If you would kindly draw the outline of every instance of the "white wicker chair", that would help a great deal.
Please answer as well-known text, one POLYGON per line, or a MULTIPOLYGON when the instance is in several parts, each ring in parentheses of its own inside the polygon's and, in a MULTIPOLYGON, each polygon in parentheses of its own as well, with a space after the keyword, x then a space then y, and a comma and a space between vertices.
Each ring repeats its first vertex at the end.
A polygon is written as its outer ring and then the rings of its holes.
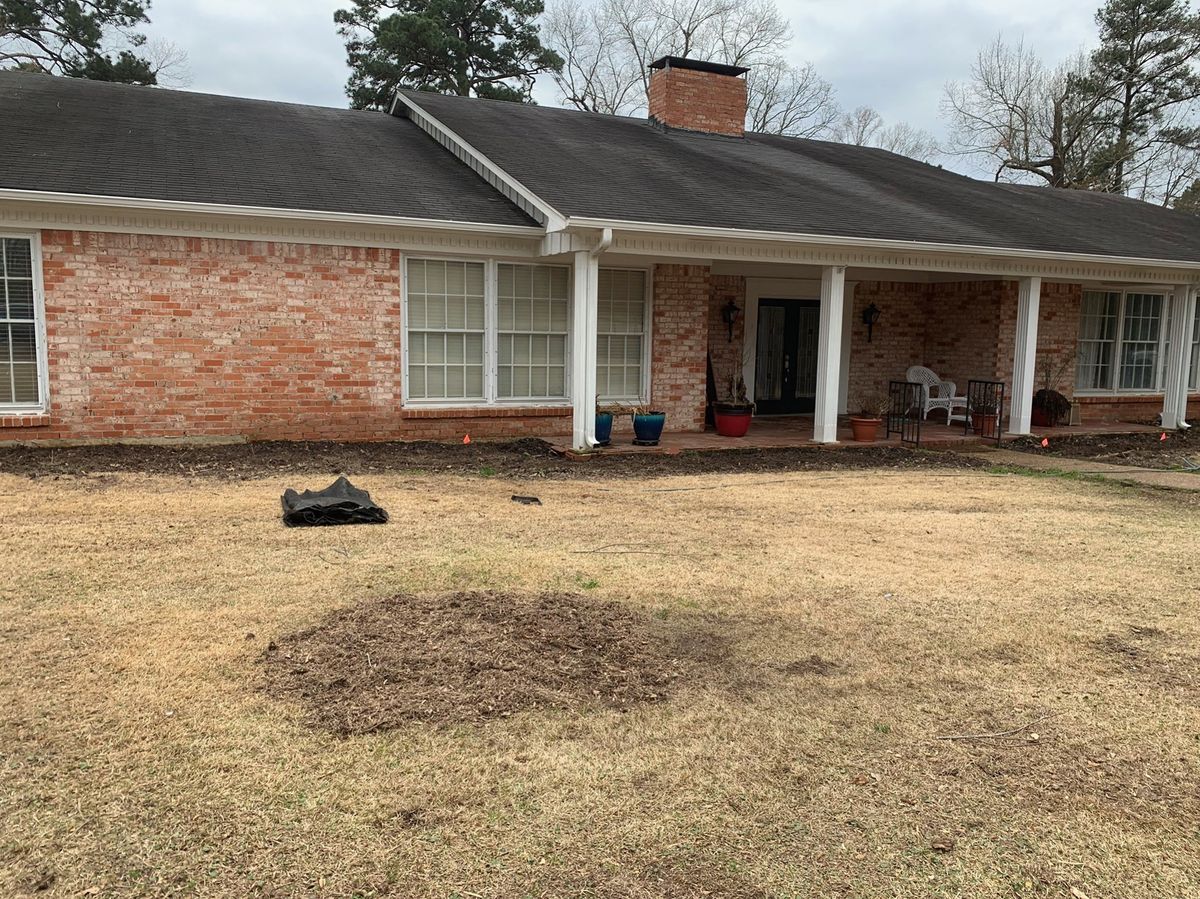
POLYGON ((947 425, 954 419, 964 420, 966 416, 967 396, 956 396, 956 386, 954 382, 941 380, 937 374, 930 369, 922 366, 913 366, 907 369, 906 378, 909 382, 919 383, 922 387, 922 417, 927 419, 929 412, 936 409, 945 409, 947 416, 947 425), (962 414, 956 415, 955 409, 963 409, 962 414))

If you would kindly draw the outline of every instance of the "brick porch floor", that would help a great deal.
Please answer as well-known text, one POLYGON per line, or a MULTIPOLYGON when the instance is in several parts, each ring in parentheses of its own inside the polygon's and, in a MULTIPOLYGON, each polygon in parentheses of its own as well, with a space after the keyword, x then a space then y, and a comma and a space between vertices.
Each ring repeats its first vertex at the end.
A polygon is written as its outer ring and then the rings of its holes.
MULTIPOLYGON (((683 451, 794 447, 815 444, 812 439, 813 427, 812 416, 772 416, 755 418, 748 434, 742 438, 721 437, 713 429, 702 432, 677 432, 665 431, 658 447, 640 447, 632 445, 632 434, 626 424, 618 433, 615 428, 611 446, 600 449, 601 453, 656 453, 675 454, 683 451)), ((961 422, 949 426, 926 420, 921 427, 921 447, 941 447, 995 442, 982 440, 975 434, 964 435, 961 422)), ((1034 429, 1035 434, 1050 437, 1089 434, 1154 432, 1158 428, 1128 423, 1115 422, 1053 428, 1034 429)), ((841 417, 839 423, 837 446, 858 445, 852 439, 848 418, 841 417)), ((550 439, 556 452, 570 453, 570 437, 564 436, 550 439)), ((887 438, 882 427, 875 445, 900 445, 899 435, 887 438)))

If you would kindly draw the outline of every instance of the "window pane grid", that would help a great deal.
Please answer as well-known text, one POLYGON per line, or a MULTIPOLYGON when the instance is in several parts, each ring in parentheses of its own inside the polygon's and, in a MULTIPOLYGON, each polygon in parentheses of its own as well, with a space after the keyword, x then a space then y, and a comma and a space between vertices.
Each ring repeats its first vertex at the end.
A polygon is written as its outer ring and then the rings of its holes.
MULTIPOLYGON (((1161 389, 1169 347, 1166 342, 1168 328, 1164 318, 1166 306, 1164 295, 1160 293, 1105 291, 1085 291, 1082 300, 1078 345, 1076 388, 1082 390, 1128 390, 1157 392, 1161 389)), ((1200 333, 1200 315, 1193 326, 1191 353, 1195 356, 1200 345, 1195 339, 1200 333)), ((1197 376, 1193 373, 1188 379, 1194 383, 1197 376)))
POLYGON ((1188 384, 1189 391, 1200 389, 1200 301, 1197 301, 1193 325, 1188 384))
POLYGON ((497 267, 497 397, 504 399, 565 399, 567 395, 566 373, 569 307, 569 277, 566 268, 529 265, 502 264, 497 267))
POLYGON ((1160 321, 1163 299, 1161 295, 1145 294, 1127 294, 1122 322, 1122 337, 1120 385, 1122 389, 1151 389, 1155 387, 1160 335, 1160 321))
POLYGON ((485 316, 485 263, 412 259, 407 266, 408 305, 408 396, 413 399, 484 400, 485 316))
POLYGON ((1082 389, 1105 389, 1112 387, 1112 365, 1120 298, 1120 293, 1085 292, 1083 299, 1077 361, 1077 386, 1082 389))
POLYGON ((644 271, 603 269, 599 272, 598 291, 597 386, 598 398, 604 401, 639 401, 643 391, 646 276, 644 271))
POLYGON ((37 325, 34 297, 32 240, 24 238, 5 238, 0 243, 0 404, 34 406, 42 402, 38 364, 37 325))

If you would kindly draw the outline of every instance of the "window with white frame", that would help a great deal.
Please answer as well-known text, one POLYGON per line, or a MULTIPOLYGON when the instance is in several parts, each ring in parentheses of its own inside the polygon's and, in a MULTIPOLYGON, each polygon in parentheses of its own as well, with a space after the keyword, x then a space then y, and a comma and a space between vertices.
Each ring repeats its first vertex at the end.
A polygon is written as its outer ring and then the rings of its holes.
POLYGON ((474 405, 519 402, 564 402, 568 399, 570 283, 569 268, 558 266, 415 258, 406 261, 406 400, 416 403, 474 405))
POLYGON ((44 403, 42 374, 39 368, 41 355, 38 344, 40 332, 39 311, 35 296, 34 250, 32 237, 5 237, 0 240, 0 410, 15 411, 39 409, 44 403))
POLYGON ((569 270, 565 268, 533 265, 499 264, 497 268, 497 395, 499 399, 562 400, 567 399, 567 349, 569 330, 569 270))
POLYGON ((1078 345, 1076 388, 1080 390, 1110 390, 1152 392, 1162 389, 1162 361, 1165 357, 1167 329, 1164 319, 1165 294, 1136 291, 1084 291, 1078 345))
POLYGON ((640 270, 601 269, 598 280, 597 395, 600 400, 611 402, 640 402, 644 392, 647 304, 646 297, 646 271, 640 270))
POLYGON ((408 364, 407 395, 414 400, 481 401, 485 399, 485 351, 486 327, 485 264, 476 262, 412 259, 407 265, 407 346, 408 364))
POLYGON ((1188 389, 1193 391, 1200 390, 1200 300, 1196 304, 1192 333, 1192 338, 1190 359, 1188 389))

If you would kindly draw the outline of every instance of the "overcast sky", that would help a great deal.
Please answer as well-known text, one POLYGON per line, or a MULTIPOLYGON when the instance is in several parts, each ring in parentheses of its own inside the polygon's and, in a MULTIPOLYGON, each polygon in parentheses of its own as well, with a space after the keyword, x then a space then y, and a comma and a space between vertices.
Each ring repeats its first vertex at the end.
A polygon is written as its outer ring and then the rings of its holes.
MULTIPOLYGON (((795 37, 789 52, 794 62, 813 61, 821 75, 834 85, 841 107, 871 105, 889 122, 903 120, 943 136, 945 127, 938 110, 945 82, 965 77, 979 48, 1000 33, 1011 39, 1022 38, 1048 61, 1057 61, 1094 41, 1094 16, 1098 0, 781 0, 777 2, 791 20, 795 37)), ((322 105, 345 106, 345 52, 331 19, 334 10, 349 3, 326 0, 152 0, 150 35, 170 39, 189 53, 192 90, 322 105)), ((547 78, 537 91, 538 102, 554 103, 554 86, 547 78)), ((947 166, 969 172, 968 165, 947 160, 947 166)))

